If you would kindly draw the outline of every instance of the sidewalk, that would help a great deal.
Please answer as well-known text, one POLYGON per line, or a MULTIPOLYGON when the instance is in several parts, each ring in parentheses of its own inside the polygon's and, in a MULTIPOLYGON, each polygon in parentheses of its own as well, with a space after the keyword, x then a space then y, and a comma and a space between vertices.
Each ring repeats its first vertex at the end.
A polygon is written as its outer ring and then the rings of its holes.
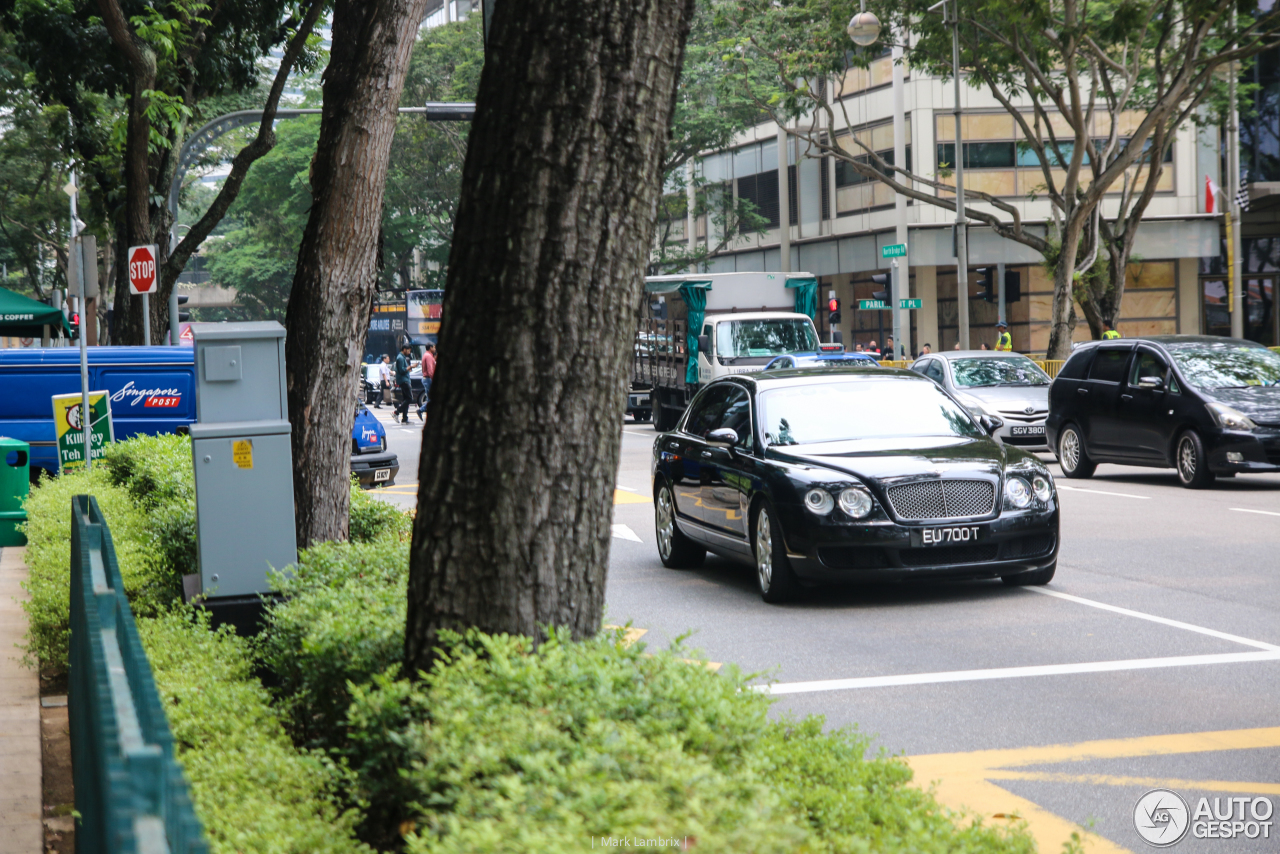
POLYGON ((38 675, 21 664, 22 651, 15 646, 22 642, 27 628, 27 619, 18 600, 25 600, 26 594, 19 585, 27 576, 23 548, 8 547, 0 549, 0 854, 39 854, 43 847, 41 740, 38 675))

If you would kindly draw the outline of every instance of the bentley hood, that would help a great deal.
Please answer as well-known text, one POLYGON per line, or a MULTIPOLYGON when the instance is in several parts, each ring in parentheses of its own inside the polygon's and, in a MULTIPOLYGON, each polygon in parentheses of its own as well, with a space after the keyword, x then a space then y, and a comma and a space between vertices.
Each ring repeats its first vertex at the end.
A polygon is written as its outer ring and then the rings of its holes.
POLYGON ((838 470, 871 481, 917 476, 937 475, 954 478, 970 475, 999 478, 1010 452, 1006 447, 988 438, 934 437, 888 438, 873 438, 789 446, 770 446, 767 456, 797 465, 821 467, 838 470))

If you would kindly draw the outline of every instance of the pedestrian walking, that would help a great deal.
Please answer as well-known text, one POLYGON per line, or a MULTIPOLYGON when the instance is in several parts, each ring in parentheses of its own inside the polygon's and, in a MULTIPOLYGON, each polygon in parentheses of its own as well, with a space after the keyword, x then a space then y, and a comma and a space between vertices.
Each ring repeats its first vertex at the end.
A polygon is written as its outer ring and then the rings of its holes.
POLYGON ((383 402, 390 402, 389 398, 391 394, 393 375, 390 362, 390 355, 383 354, 381 361, 378 364, 379 388, 377 400, 374 408, 381 409, 383 402))
POLYGON ((872 339, 866 349, 866 352, 880 358, 881 352, 876 340, 872 339))
POLYGON ((1002 320, 997 323, 998 334, 995 349, 997 351, 1012 352, 1012 341, 1010 333, 1008 331, 1008 324, 1002 320))
POLYGON ((436 367, 436 344, 427 344, 421 362, 421 372, 423 388, 423 395, 416 413, 421 421, 425 421, 424 414, 429 400, 429 395, 436 367))
POLYGON ((404 342, 395 363, 395 379, 397 398, 396 406, 392 420, 407 423, 407 413, 412 400, 412 395, 410 377, 410 356, 412 349, 410 343, 404 342))
POLYGON ((1102 336, 1102 340, 1109 340, 1118 339, 1122 337, 1118 331, 1116 331, 1111 323, 1105 323, 1105 330, 1102 336))
POLYGON ((931 353, 931 344, 927 342, 923 344, 918 357, 922 357, 931 353))
POLYGON ((981 342, 980 345, 979 349, 983 351, 984 351, 991 349, 987 346, 986 342, 981 342))
POLYGON ((891 361, 895 359, 894 340, 892 336, 888 336, 884 347, 881 353, 882 360, 886 359, 891 361))

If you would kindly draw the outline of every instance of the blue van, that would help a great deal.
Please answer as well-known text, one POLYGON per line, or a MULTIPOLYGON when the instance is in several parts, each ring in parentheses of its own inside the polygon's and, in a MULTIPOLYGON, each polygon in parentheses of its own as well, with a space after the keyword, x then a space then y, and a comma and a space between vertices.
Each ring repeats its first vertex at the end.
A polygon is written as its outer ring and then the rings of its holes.
MULTIPOLYGON (((188 347, 141 347, 101 346, 87 349, 90 389, 108 391, 115 438, 120 441, 132 436, 184 432, 196 419, 194 348, 188 347)), ((51 396, 81 392, 79 349, 69 348, 0 349, 0 434, 30 443, 32 479, 42 470, 55 475, 59 466, 51 396)), ((352 435, 352 468, 364 486, 393 484, 399 467, 395 453, 388 453, 384 426, 359 403, 352 435)))

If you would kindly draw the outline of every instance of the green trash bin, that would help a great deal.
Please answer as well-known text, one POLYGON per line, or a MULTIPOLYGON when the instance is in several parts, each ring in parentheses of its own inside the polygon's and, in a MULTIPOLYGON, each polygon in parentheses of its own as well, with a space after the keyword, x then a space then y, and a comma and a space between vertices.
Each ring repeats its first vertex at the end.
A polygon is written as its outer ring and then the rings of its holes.
POLYGON ((24 546, 28 540, 20 527, 28 519, 23 504, 29 493, 29 444, 19 440, 0 436, 0 546, 24 546))

